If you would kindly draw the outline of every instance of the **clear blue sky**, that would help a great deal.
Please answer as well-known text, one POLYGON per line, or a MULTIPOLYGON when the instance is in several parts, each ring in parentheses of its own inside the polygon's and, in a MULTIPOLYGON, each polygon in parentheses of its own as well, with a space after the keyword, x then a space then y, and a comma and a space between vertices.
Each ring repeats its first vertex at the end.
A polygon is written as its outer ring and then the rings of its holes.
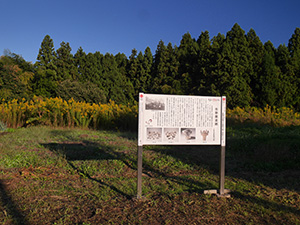
POLYGON ((148 45, 154 55, 159 40, 163 40, 166 44, 171 43, 178 46, 183 35, 188 31, 196 40, 203 31, 208 30, 211 38, 219 33, 226 34, 237 22, 246 33, 253 28, 263 43, 269 40, 277 47, 281 44, 287 44, 296 27, 300 27, 300 0, 253 0, 249 1, 243 0, 120 0, 0 0, 0 56, 7 49, 14 53, 22 55, 25 60, 35 62, 43 38, 48 34, 53 39, 55 48, 59 48, 62 41, 69 42, 74 55, 80 46, 86 53, 99 51, 103 54, 108 53, 116 54, 120 52, 129 56, 133 48, 143 52, 148 45))

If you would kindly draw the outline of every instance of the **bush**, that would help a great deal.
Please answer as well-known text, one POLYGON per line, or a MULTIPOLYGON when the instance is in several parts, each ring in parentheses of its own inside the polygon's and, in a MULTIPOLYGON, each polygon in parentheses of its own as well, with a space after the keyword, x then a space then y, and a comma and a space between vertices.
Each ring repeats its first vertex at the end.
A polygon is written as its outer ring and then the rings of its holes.
POLYGON ((78 127, 85 128, 90 127, 96 129, 115 129, 135 131, 137 130, 137 115, 138 109, 137 105, 127 105, 117 104, 112 101, 106 104, 99 104, 74 101, 74 98, 67 101, 60 98, 43 98, 35 96, 32 100, 28 101, 22 100, 24 101, 13 100, 6 103, 4 99, 0 105, 0 120, 4 121, 8 126, 14 128, 24 126, 36 125, 40 124, 53 126, 68 127, 78 127))
POLYGON ((68 100, 72 98, 76 101, 80 102, 95 103, 105 103, 107 102, 106 97, 104 91, 100 89, 97 85, 90 82, 81 83, 77 81, 65 80, 58 85, 56 91, 56 95, 64 100, 68 101, 68 100))
POLYGON ((249 107, 243 108, 237 107, 231 110, 232 109, 227 109, 227 118, 228 120, 232 120, 240 122, 252 122, 262 124, 266 124, 274 126, 287 126, 296 125, 294 126, 300 125, 300 114, 294 111, 293 109, 285 107, 278 108, 269 106, 268 105, 262 109, 261 108, 253 107, 249 107))

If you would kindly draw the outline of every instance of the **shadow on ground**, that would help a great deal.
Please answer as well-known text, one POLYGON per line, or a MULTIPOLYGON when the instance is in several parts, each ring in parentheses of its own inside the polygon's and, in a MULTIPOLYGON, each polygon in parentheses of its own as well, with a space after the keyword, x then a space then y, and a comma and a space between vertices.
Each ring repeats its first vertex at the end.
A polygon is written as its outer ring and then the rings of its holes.
POLYGON ((12 198, 12 197, 9 193, 6 187, 4 180, 0 180, 0 198, 2 205, 4 209, 3 210, 4 214, 11 216, 13 221, 14 221, 14 224, 19 225, 25 225, 29 224, 26 218, 23 214, 19 207, 12 198))

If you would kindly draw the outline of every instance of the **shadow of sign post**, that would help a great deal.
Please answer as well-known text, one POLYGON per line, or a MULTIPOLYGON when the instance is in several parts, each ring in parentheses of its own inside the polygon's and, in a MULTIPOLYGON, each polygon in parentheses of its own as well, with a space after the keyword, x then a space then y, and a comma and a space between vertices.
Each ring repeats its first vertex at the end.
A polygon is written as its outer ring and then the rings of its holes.
POLYGON ((225 189, 225 168, 226 112, 226 97, 187 96, 179 95, 163 95, 139 93, 139 106, 138 139, 138 164, 137 187, 137 199, 142 199, 142 158, 144 145, 220 145, 220 167, 219 190, 206 190, 203 194, 215 194, 221 197, 230 197, 230 190, 225 189))

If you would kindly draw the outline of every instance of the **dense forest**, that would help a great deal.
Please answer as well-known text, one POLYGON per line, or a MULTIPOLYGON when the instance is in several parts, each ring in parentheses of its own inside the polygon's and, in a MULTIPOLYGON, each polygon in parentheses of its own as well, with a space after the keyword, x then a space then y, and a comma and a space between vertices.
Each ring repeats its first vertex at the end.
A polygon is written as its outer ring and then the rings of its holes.
POLYGON ((13 99, 30 100, 34 95, 44 97, 60 97, 66 100, 72 98, 77 101, 104 103, 112 99, 117 103, 132 103, 137 100, 138 92, 154 93, 217 96, 226 95, 229 108, 252 106, 262 107, 266 105, 281 107, 292 107, 300 111, 300 28, 296 28, 287 45, 281 44, 276 49, 270 41, 263 44, 252 28, 247 33, 236 23, 226 35, 220 34, 211 38, 208 31, 201 32, 200 36, 196 39, 188 33, 183 35, 178 47, 171 43, 165 44, 161 39, 154 54, 148 46, 143 53, 133 49, 129 57, 122 53, 114 55, 108 53, 102 54, 98 51, 94 53, 87 53, 80 47, 73 56, 69 43, 62 42, 59 48, 55 51, 53 41, 49 35, 44 36, 40 47, 36 63, 27 62, 19 55, 6 51, 0 59, 0 98, 5 102, 13 99))

